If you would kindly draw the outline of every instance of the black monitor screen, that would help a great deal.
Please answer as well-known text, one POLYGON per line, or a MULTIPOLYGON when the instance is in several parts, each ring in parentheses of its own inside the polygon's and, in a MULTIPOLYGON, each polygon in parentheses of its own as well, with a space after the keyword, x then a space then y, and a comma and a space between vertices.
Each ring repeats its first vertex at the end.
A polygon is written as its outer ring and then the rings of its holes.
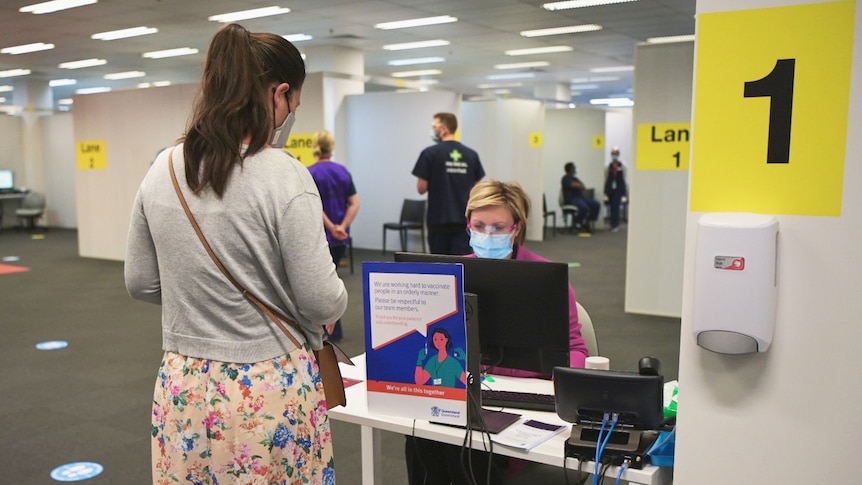
POLYGON ((569 366, 570 360, 568 290, 569 286, 568 266, 564 263, 488 259, 403 252, 394 254, 396 262, 459 263, 464 266, 464 292, 476 294, 478 299, 479 340, 482 364, 532 371, 551 376, 554 366, 569 366))
POLYGON ((605 413, 615 413, 619 414, 617 426, 628 426, 637 429, 657 429, 663 418, 663 377, 659 375, 644 375, 630 372, 560 367, 554 369, 554 379, 556 410, 561 419, 574 423, 601 423, 605 413))
POLYGON ((14 181, 14 172, 11 170, 0 170, 0 190, 11 190, 15 188, 14 181))

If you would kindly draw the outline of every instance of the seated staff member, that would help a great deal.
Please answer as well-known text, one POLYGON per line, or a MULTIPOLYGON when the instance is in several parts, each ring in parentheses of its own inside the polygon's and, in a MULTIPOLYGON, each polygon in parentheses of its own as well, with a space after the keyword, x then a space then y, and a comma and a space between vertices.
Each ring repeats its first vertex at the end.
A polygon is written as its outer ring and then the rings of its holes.
MULTIPOLYGON (((466 213, 470 243, 476 257, 550 262, 548 260, 528 250, 523 246, 530 207, 529 197, 517 182, 506 183, 494 180, 476 183, 470 193, 466 213)), ((460 446, 446 444, 430 440, 408 436, 405 447, 409 484, 414 485, 434 485, 472 483, 462 463, 460 446)), ((574 290, 569 284, 570 362, 571 367, 584 367, 585 360, 589 353, 581 332, 574 290)), ((503 482, 503 468, 516 469, 525 463, 519 460, 507 460, 504 456, 495 455, 490 484, 498 485, 503 482)), ((526 370, 497 367, 483 369, 490 373, 509 376, 550 378, 551 377, 526 370)), ((488 455, 481 451, 472 451, 473 476, 485 478, 488 455)))

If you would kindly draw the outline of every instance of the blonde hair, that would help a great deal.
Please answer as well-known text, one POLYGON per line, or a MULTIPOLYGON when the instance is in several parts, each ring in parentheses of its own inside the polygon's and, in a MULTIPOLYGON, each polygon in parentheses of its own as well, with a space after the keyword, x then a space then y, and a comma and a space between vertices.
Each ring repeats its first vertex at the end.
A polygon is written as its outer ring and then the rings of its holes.
POLYGON ((514 181, 510 182, 503 182, 496 180, 488 180, 477 183, 471 190, 465 215, 469 221, 472 211, 491 206, 503 206, 509 209, 513 217, 515 224, 518 224, 520 229, 515 241, 518 246, 523 245, 526 237, 526 226, 530 209, 530 200, 520 184, 514 181))
POLYGON ((335 146, 335 141, 334 137, 331 133, 324 129, 314 134, 312 146, 313 146, 315 156, 319 157, 323 154, 331 155, 335 146))

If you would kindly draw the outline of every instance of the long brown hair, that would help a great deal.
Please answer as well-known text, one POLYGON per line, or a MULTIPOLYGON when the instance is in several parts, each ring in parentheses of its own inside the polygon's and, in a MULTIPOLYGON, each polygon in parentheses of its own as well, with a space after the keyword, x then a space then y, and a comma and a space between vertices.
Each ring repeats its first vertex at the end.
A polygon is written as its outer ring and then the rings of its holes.
POLYGON ((209 185, 220 198, 224 192, 234 164, 242 164, 243 158, 256 154, 267 145, 274 123, 271 85, 286 82, 290 85, 289 93, 301 89, 306 75, 305 65, 297 48, 281 36, 268 33, 252 33, 236 23, 223 26, 214 36, 208 50, 199 93, 184 140, 184 156, 187 182, 197 195, 209 185), (241 153, 241 143, 246 136, 250 136, 247 151, 241 153))

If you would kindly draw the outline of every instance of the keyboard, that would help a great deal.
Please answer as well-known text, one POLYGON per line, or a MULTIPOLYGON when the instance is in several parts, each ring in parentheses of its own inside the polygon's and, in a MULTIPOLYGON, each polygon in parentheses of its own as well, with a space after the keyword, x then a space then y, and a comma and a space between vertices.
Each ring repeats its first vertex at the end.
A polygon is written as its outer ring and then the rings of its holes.
POLYGON ((482 388, 481 393, 483 406, 498 406, 508 408, 514 408, 532 410, 555 412, 555 400, 554 395, 523 392, 483 389, 482 388))

